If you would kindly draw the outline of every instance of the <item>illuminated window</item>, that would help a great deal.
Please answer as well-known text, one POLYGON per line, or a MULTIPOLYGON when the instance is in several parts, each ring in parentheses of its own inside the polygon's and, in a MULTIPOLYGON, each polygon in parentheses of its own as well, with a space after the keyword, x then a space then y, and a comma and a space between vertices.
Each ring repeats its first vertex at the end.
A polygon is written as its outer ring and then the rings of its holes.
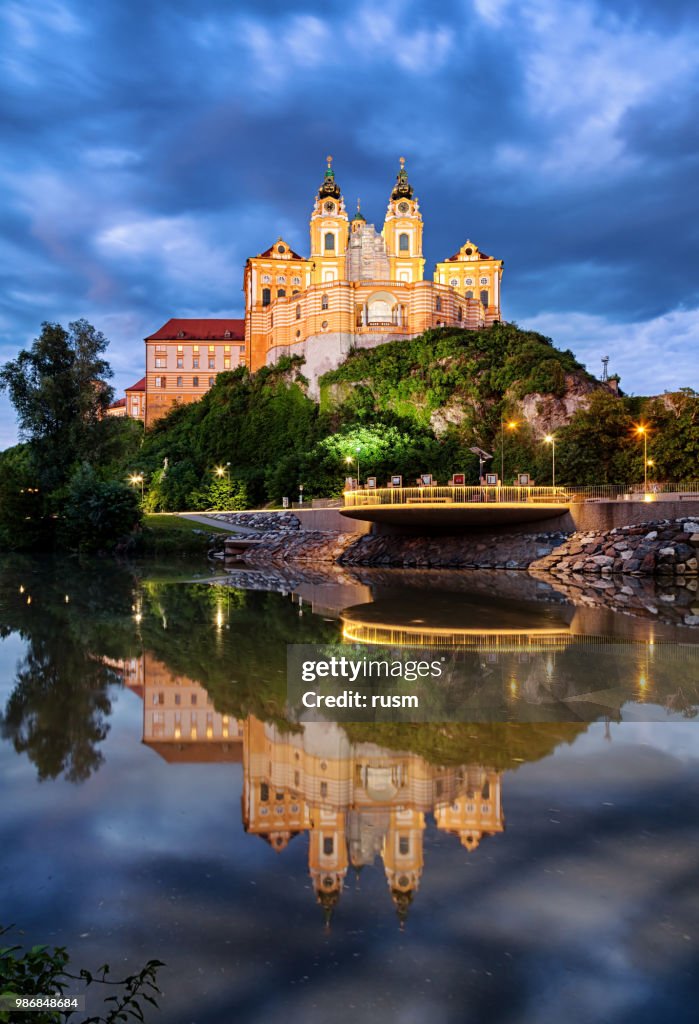
MULTIPOLYGON (((224 345, 224 353, 230 353, 231 349, 231 345, 224 345)), ((230 336, 230 332, 226 332, 226 336, 230 336)))
POLYGON ((209 354, 210 353, 215 353, 215 346, 211 344, 208 347, 209 354))
POLYGON ((194 354, 198 354, 199 352, 199 345, 193 345, 192 349, 194 354))
POLYGON ((231 367, 231 360, 230 356, 225 356, 224 359, 224 369, 229 370, 231 367))
POLYGON ((182 344, 178 344, 177 347, 177 351, 178 353, 182 353, 184 348, 182 344))

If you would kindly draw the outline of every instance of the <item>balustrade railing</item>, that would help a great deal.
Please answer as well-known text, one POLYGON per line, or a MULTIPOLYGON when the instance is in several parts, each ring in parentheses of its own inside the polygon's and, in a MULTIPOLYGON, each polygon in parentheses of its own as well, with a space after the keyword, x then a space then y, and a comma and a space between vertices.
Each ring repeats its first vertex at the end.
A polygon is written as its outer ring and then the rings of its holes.
POLYGON ((579 487, 525 486, 434 485, 430 486, 370 488, 347 490, 343 495, 345 508, 381 505, 503 503, 548 503, 558 505, 589 501, 640 500, 651 500, 660 495, 677 495, 680 500, 684 497, 699 497, 699 480, 679 482, 649 482, 646 488, 643 483, 608 485, 587 485, 579 487))

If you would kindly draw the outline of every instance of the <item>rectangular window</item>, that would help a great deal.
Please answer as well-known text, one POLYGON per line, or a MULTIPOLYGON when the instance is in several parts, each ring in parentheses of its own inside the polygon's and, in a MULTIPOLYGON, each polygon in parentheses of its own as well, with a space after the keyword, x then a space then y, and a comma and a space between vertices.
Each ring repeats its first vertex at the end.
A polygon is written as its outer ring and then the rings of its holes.
POLYGON ((210 353, 215 353, 215 346, 210 344, 208 347, 209 354, 210 353))
POLYGON ((181 353, 183 353, 183 346, 182 344, 178 344, 177 346, 177 350, 178 354, 181 353))
POLYGON ((177 368, 183 368, 184 364, 184 360, 183 356, 178 356, 177 359, 177 368))
POLYGON ((177 380, 177 387, 182 387, 183 385, 183 377, 178 375, 177 380))
POLYGON ((194 707, 197 703, 197 694, 191 694, 190 699, 192 707, 193 705, 194 707))
POLYGON ((240 353, 244 353, 245 349, 245 347, 244 345, 240 345, 239 348, 240 353))
POLYGON ((155 368, 167 368, 167 359, 163 357, 155 357, 155 368))
POLYGON ((199 386, 199 378, 198 376, 194 376, 192 382, 192 384, 194 388, 198 388, 199 386))
POLYGON ((224 348, 224 353, 230 353, 231 349, 231 346, 229 345, 225 345, 224 348))
POLYGON ((181 695, 177 692, 174 697, 174 702, 177 707, 181 704, 181 695))
POLYGON ((327 837, 327 836, 323 838, 323 853, 325 856, 329 856, 333 855, 334 851, 334 841, 333 837, 327 837))
POLYGON ((267 802, 269 799, 269 788, 268 783, 262 782, 260 786, 260 798, 262 802, 267 802))
POLYGON ((326 782, 320 782, 320 794, 322 798, 327 797, 328 787, 326 782))
POLYGON ((231 366, 231 359, 229 355, 228 357, 224 357, 224 369, 229 370, 230 370, 231 366))
POLYGON ((158 388, 162 387, 162 377, 156 375, 155 380, 155 387, 158 388))
POLYGON ((138 403, 139 402, 136 401, 132 402, 132 415, 136 416, 139 412, 139 408, 138 403))
POLYGON ((409 837, 401 836, 399 839, 399 853, 404 856, 408 855, 410 851, 410 844, 409 837))
POLYGON ((208 368, 211 369, 215 369, 215 357, 210 356, 208 360, 208 368))
POLYGON ((193 345, 192 349, 194 354, 199 354, 199 345, 193 345))
POLYGON ((212 387, 213 387, 215 382, 215 378, 213 377, 209 377, 209 386, 212 387))
POLYGON ((197 356, 193 358, 192 364, 193 368, 194 369, 199 369, 200 363, 199 357, 197 356))

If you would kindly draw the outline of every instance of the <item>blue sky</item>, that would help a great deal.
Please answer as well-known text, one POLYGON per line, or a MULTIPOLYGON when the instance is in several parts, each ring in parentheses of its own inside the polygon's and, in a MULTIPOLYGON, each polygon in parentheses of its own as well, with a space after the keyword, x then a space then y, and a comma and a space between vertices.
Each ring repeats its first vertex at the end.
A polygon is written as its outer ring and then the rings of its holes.
MULTIPOLYGON (((303 253, 308 249, 307 221, 328 152, 334 155, 337 178, 351 207, 359 194, 366 217, 380 225, 400 154, 404 156, 424 214, 427 270, 470 237, 488 253, 504 258, 503 316, 546 333, 597 372, 606 353, 630 393, 653 393, 685 385, 699 387, 698 155, 695 116, 699 86, 699 8, 688 0, 615 0, 457 0, 441 7, 416 2, 283 4, 186 0, 100 0, 3 0, 0 10, 0 74, 3 159, 0 169, 0 363, 31 342, 44 318, 64 322, 84 315, 107 335, 118 389, 142 375, 144 337, 171 316, 242 315, 242 264, 281 234, 303 253)), ((15 441, 14 416, 6 397, 0 397, 0 446, 15 441)))

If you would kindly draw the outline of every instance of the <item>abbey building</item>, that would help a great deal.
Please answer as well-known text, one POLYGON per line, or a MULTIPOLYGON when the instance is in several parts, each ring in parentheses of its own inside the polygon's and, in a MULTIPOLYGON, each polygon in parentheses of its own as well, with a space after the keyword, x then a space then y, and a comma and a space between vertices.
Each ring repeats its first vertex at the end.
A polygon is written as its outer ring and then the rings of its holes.
POLYGON ((138 383, 138 400, 131 394, 110 408, 111 415, 137 415, 148 425, 177 405, 200 399, 214 383, 218 374, 245 365, 253 372, 286 356, 297 354, 305 358, 304 372, 314 393, 319 375, 337 366, 353 348, 367 348, 443 326, 477 329, 500 320, 502 262, 483 252, 467 239, 455 254, 436 264, 432 280, 424 278, 423 222, 418 201, 402 158, 394 186, 390 191, 383 225, 380 231, 364 217, 358 204, 351 218, 329 157, 322 183, 315 195, 310 221, 310 256, 299 255, 281 236, 266 250, 246 261, 244 272, 245 319, 172 319, 146 338, 146 377, 138 383))
POLYGON ((275 361, 282 355, 300 354, 306 358, 306 375, 313 379, 337 365, 353 347, 372 347, 394 339, 415 336, 433 327, 448 326, 476 329, 500 320, 500 286, 503 262, 481 252, 476 244, 467 240, 456 253, 436 265, 433 280, 424 279, 423 220, 403 159, 389 197, 382 231, 366 221, 359 207, 350 218, 329 157, 324 178, 315 196, 310 222, 310 256, 302 257, 282 237, 260 255, 247 259, 244 276, 245 305, 245 336, 252 371, 275 361))

